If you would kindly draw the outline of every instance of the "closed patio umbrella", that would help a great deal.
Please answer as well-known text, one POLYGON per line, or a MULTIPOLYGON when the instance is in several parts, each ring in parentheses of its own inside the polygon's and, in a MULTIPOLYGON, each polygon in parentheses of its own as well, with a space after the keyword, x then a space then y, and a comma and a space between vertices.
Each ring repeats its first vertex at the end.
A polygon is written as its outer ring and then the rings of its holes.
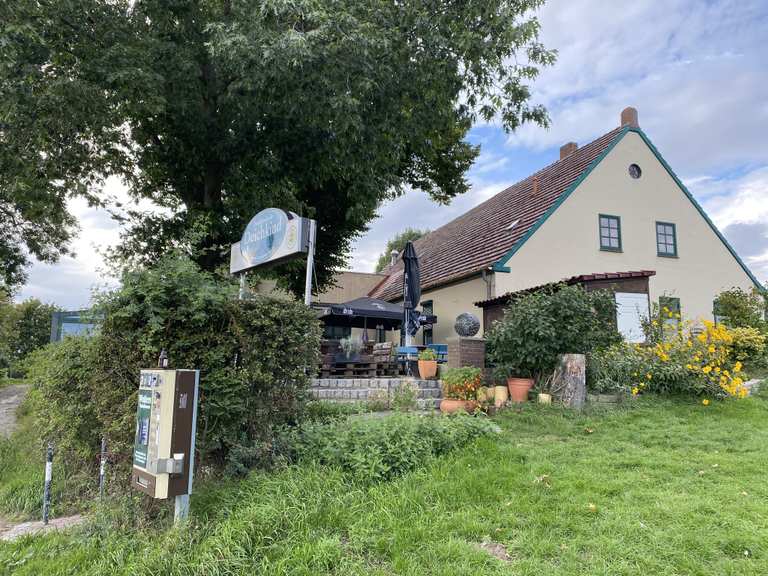
POLYGON ((415 310, 419 303, 421 298, 420 275, 420 268, 418 258, 413 243, 409 241, 406 245, 402 255, 404 263, 403 297, 404 317, 403 328, 405 332, 405 346, 411 346, 411 337, 416 334, 420 326, 419 315, 415 310))

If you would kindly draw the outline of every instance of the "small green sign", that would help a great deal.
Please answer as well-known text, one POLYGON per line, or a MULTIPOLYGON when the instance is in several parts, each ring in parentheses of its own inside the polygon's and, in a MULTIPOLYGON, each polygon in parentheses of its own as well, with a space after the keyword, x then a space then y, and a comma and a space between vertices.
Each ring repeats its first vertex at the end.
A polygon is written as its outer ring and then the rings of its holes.
POLYGON ((139 391, 135 440, 133 464, 146 469, 147 462, 149 439, 150 420, 152 401, 152 389, 140 389, 139 391))

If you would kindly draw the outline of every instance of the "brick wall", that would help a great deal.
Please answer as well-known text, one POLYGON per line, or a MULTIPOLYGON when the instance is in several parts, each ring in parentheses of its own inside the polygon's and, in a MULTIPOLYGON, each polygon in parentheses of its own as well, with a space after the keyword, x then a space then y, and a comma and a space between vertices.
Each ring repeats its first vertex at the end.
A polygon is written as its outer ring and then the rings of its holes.
POLYGON ((448 340, 448 368, 454 368, 468 366, 472 367, 485 368, 485 340, 481 338, 471 338, 457 337, 448 340))

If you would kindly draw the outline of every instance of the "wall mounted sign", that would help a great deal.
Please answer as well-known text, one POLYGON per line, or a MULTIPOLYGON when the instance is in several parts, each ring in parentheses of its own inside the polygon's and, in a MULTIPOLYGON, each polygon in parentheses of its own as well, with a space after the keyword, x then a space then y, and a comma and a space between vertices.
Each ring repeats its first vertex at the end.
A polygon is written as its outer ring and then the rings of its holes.
POLYGON ((248 224, 239 242, 232 244, 230 262, 230 273, 234 274, 256 268, 263 265, 276 263, 298 256, 307 252, 309 244, 310 220, 303 218, 292 212, 288 212, 275 208, 268 208, 255 215, 248 224))

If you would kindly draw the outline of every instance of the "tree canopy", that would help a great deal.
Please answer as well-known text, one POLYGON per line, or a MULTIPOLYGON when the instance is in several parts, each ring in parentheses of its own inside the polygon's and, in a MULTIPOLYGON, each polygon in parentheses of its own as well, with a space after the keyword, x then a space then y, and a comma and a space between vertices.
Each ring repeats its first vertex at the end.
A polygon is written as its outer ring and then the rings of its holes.
MULTIPOLYGON (((476 120, 497 121, 510 131, 525 122, 548 123, 545 109, 530 102, 530 83, 556 56, 538 42, 539 23, 532 13, 544 0, 490 0, 483 2, 413 0, 397 3, 381 0, 239 0, 42 0, 2 4, 0 14, 0 250, 5 285, 19 284, 30 255, 52 261, 64 252, 76 225, 65 204, 71 195, 83 195, 93 203, 110 204, 127 226, 117 255, 125 262, 154 263, 170 249, 183 249, 207 270, 228 259, 228 248, 254 213, 272 204, 318 220, 317 274, 320 285, 327 283, 333 269, 343 265, 352 239, 365 231, 379 204, 411 187, 426 191, 436 202, 445 202, 468 189, 464 174, 479 151, 464 138, 476 120), (159 209, 150 211, 112 204, 99 192, 108 176, 121 177, 134 200, 151 200, 159 209)), ((299 264, 280 269, 289 287, 301 292, 299 264)))
POLYGON ((52 315, 58 309, 53 305, 43 303, 37 299, 31 298, 19 303, 13 303, 0 289, 0 367, 11 367, 18 372, 20 362, 24 360, 30 352, 42 347, 50 342, 52 315))
POLYGON ((429 230, 422 230, 407 228, 395 236, 388 241, 384 250, 379 256, 376 266, 375 272, 380 273, 390 264, 391 254, 395 249, 400 254, 409 240, 414 242, 429 233, 429 230))

